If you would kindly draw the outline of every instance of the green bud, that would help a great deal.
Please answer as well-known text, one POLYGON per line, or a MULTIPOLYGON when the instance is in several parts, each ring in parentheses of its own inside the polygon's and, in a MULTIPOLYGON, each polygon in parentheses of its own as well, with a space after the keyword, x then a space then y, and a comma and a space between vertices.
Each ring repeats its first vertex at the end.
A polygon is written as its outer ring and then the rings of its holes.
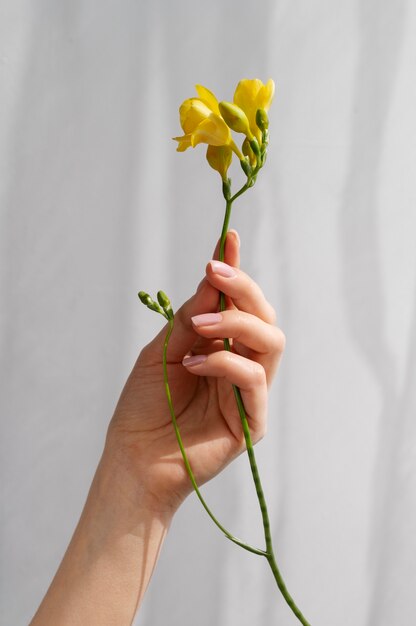
POLYGON ((250 177, 252 173, 252 169, 250 165, 247 160, 243 159, 245 160, 240 160, 240 164, 244 172, 248 178, 250 177))
POLYGON ((151 303, 153 302, 153 301, 149 294, 143 291, 138 292, 138 296, 142 303, 147 306, 151 303))
POLYGON ((138 292, 138 296, 142 303, 150 309, 158 313, 163 315, 164 317, 168 317, 167 316, 164 311, 150 296, 150 295, 143 291, 138 292))
POLYGON ((246 115, 242 109, 238 106, 232 103, 226 102, 219 102, 219 108, 220 112, 224 120, 230 129, 236 132, 245 134, 251 138, 253 136, 250 130, 250 126, 249 121, 246 115))
POLYGON ((269 125, 269 121, 267 113, 264 109, 258 109, 256 113, 256 123, 259 129, 263 132, 267 130, 269 125))
POLYGON ((173 312, 170 300, 166 294, 163 291, 159 290, 157 294, 157 298, 159 303, 162 308, 168 319, 173 319, 173 312))
POLYGON ((222 191, 223 189, 223 195, 226 201, 227 200, 228 201, 231 197, 231 180, 229 179, 225 180, 223 180, 222 191))
POLYGON ((166 307, 170 307, 171 304, 169 299, 167 295, 162 291, 158 291, 157 296, 158 301, 160 305, 164 308, 166 307))
POLYGON ((170 319, 173 317, 173 313, 170 300, 166 294, 162 291, 161 290, 157 292, 157 297, 159 304, 170 319))
POLYGON ((254 139, 250 140, 250 146, 257 158, 260 154, 260 148, 258 142, 256 138, 252 138, 254 139))
POLYGON ((242 146, 242 151, 244 155, 249 158, 248 159, 250 164, 253 168, 257 165, 257 160, 256 156, 251 148, 249 140, 246 138, 243 143, 242 146))

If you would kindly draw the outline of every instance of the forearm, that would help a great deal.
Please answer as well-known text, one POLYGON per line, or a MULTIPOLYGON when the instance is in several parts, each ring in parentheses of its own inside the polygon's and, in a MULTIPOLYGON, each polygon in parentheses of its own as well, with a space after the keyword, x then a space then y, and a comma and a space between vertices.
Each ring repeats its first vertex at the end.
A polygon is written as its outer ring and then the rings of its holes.
POLYGON ((30 626, 80 626, 84 624, 91 626, 130 626, 138 606, 144 594, 155 565, 173 513, 168 510, 161 511, 154 503, 150 505, 140 487, 128 471, 119 464, 112 454, 105 452, 96 473, 79 523, 59 569, 30 626))

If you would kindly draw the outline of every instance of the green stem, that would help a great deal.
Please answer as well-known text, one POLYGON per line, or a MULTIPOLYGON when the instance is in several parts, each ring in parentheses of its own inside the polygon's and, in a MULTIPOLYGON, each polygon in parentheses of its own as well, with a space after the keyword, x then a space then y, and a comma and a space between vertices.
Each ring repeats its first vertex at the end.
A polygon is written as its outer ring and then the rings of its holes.
MULTIPOLYGON (((266 557, 273 574, 278 587, 288 605, 299 620, 305 626, 311 626, 296 605, 288 591, 277 565, 273 549, 269 515, 266 501, 257 465, 246 413, 240 389, 236 385, 232 385, 242 425, 250 467, 261 512, 266 546, 266 557)), ((244 193, 250 186, 248 182, 232 197, 226 201, 226 209, 220 241, 219 254, 219 261, 224 261, 225 242, 228 230, 230 220, 232 205, 235 199, 244 193)), ((220 310, 224 311, 226 307, 225 296, 221 291, 220 296, 220 310)), ((230 341, 226 338, 224 341, 224 350, 231 351, 230 341)))
POLYGON ((163 356, 163 369, 165 390, 174 429, 179 446, 182 455, 186 470, 191 481, 193 487, 202 505, 212 520, 228 539, 248 551, 267 558, 269 557, 264 551, 253 547, 233 536, 217 519, 211 511, 205 501, 199 489, 190 464, 183 444, 174 409, 168 380, 167 365, 167 351, 170 337, 172 333, 174 324, 173 319, 169 319, 169 324, 164 343, 163 356))

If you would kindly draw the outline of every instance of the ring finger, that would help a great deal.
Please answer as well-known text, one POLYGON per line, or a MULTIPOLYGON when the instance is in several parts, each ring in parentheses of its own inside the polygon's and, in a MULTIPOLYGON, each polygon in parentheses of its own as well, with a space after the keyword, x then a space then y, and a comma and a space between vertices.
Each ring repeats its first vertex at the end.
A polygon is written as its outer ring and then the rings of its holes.
POLYGON ((266 369, 268 383, 274 373, 284 349, 285 337, 280 329, 265 322, 257 317, 246 312, 235 309, 231 309, 222 312, 202 314, 191 317, 196 332, 201 336, 208 339, 227 338, 232 339, 235 351, 244 356, 252 359, 259 363, 266 369))

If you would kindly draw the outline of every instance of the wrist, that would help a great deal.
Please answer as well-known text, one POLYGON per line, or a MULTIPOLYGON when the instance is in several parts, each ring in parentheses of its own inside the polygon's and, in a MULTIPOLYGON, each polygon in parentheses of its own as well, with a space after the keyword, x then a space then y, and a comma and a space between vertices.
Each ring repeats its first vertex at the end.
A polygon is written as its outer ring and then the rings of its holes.
POLYGON ((146 465, 138 460, 134 451, 122 445, 107 442, 98 466, 91 489, 93 495, 115 510, 117 515, 130 518, 133 523, 136 518, 139 522, 144 517, 157 519, 168 528, 179 505, 173 498, 164 497, 161 491, 152 487, 152 472, 146 465))

